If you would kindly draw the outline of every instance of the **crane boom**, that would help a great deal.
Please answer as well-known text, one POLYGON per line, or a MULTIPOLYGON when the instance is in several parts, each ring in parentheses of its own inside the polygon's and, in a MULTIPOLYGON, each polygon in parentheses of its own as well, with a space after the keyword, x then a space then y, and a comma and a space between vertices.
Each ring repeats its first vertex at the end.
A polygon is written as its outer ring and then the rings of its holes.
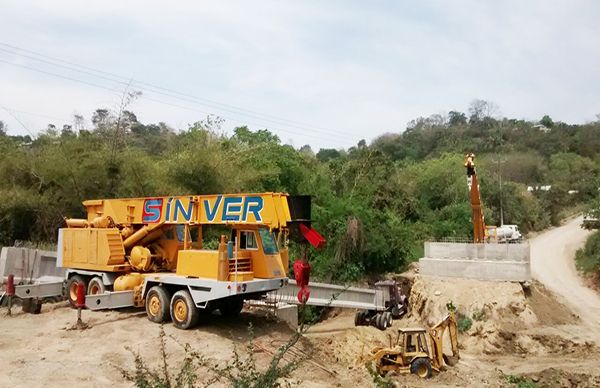
POLYGON ((464 165, 466 168, 467 176, 467 180, 470 196, 470 200, 472 211, 472 217, 474 236, 474 243, 484 243, 485 239, 485 233, 486 229, 480 194, 479 186, 474 161, 475 156, 473 153, 465 154, 465 161, 464 165))

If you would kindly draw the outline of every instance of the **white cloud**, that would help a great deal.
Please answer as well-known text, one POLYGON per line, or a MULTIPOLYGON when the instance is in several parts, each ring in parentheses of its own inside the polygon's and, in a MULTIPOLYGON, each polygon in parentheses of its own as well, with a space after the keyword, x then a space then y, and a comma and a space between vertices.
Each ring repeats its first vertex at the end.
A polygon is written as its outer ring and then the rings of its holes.
MULTIPOLYGON (((385 131, 401 131, 411 119, 454 109, 465 110, 473 98, 483 98, 496 102, 505 116, 536 119, 547 113, 556 120, 583 122, 593 119, 600 110, 599 72, 600 47, 595 41, 600 34, 600 5, 592 1, 464 1, 452 2, 434 1, 405 4, 394 2, 307 1, 299 2, 256 1, 199 2, 115 1, 106 2, 52 1, 3 1, 0 28, 1 42, 204 98, 293 121, 282 122, 269 117, 238 114, 149 93, 145 96, 192 108, 185 109, 157 103, 142 97, 132 108, 144 122, 164 121, 180 127, 203 118, 203 112, 214 112, 228 118, 229 127, 247 122, 254 128, 267 127, 297 145, 309 143, 314 147, 350 146, 362 138, 371 139, 385 131), (315 128, 331 129, 330 133, 315 128)), ((55 117, 70 117, 75 110, 89 117, 95 108, 117 103, 119 98, 104 90, 0 63, 0 105, 55 117)), ((0 59, 108 86, 123 86, 0 51, 0 59)), ((43 129, 48 119, 18 114, 32 128, 43 129)), ((0 109, 0 119, 8 123, 12 133, 25 133, 13 118, 0 109)))

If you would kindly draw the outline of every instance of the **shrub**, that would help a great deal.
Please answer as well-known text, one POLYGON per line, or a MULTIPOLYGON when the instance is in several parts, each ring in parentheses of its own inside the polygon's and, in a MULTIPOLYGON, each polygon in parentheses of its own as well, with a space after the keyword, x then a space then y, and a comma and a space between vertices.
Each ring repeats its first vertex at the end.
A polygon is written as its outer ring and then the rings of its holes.
POLYGON ((472 326, 472 321, 469 317, 459 313, 458 316, 457 324, 459 333, 463 333, 468 331, 472 326))

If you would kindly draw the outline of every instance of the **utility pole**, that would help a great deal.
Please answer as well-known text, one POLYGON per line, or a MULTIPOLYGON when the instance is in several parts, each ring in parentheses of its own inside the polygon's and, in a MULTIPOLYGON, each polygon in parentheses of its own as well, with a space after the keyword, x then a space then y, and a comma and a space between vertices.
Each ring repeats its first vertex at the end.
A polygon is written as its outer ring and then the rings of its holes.
POLYGON ((500 226, 504 226, 503 209, 503 198, 502 179, 501 164, 506 162, 508 160, 504 159, 501 159, 499 156, 498 159, 492 159, 492 162, 496 163, 497 167, 497 171, 496 172, 498 177, 499 183, 500 208, 500 226))

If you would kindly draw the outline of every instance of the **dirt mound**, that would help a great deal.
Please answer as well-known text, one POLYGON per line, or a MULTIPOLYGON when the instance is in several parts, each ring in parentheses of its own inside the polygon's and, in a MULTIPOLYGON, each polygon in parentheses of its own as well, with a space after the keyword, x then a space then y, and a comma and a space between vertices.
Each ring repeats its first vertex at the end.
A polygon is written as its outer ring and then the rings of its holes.
POLYGON ((469 332, 469 336, 462 339, 461 343, 464 348, 468 348, 471 352, 491 355, 512 354, 524 356, 529 355, 534 355, 538 356, 556 354, 564 355, 581 356, 598 351, 594 343, 586 342, 576 342, 558 335, 529 333, 522 331, 516 331, 509 327, 500 325, 494 322, 477 322, 469 332))
POLYGON ((596 376, 583 373, 575 373, 553 368, 548 368, 538 373, 534 373, 523 375, 540 387, 563 387, 567 388, 574 387, 596 387, 600 386, 600 376, 596 376))
POLYGON ((567 307, 562 303, 558 301, 558 297, 551 291, 547 289, 544 285, 537 281, 534 281, 529 287, 525 289, 525 294, 530 307, 540 322, 546 325, 559 325, 576 323, 578 320, 577 316, 567 307))
POLYGON ((525 293, 519 283, 482 281, 470 279, 442 278, 416 276, 411 291, 409 301, 412 313, 424 319, 429 326, 435 324, 447 314, 447 303, 451 302, 457 309, 458 313, 470 319, 481 320, 491 320, 497 322, 509 322, 522 327, 538 323, 537 317, 529 306, 525 293))
POLYGON ((391 338, 394 343, 397 338, 397 329, 402 327, 413 326, 421 326, 418 320, 413 317, 405 317, 400 320, 395 320, 392 326, 385 331, 382 331, 371 326, 354 326, 354 312, 347 310, 328 320, 321 322, 310 328, 307 336, 312 340, 318 340, 320 345, 321 351, 331 362, 342 363, 354 367, 363 367, 368 358, 369 353, 372 348, 376 346, 389 346, 391 338))

